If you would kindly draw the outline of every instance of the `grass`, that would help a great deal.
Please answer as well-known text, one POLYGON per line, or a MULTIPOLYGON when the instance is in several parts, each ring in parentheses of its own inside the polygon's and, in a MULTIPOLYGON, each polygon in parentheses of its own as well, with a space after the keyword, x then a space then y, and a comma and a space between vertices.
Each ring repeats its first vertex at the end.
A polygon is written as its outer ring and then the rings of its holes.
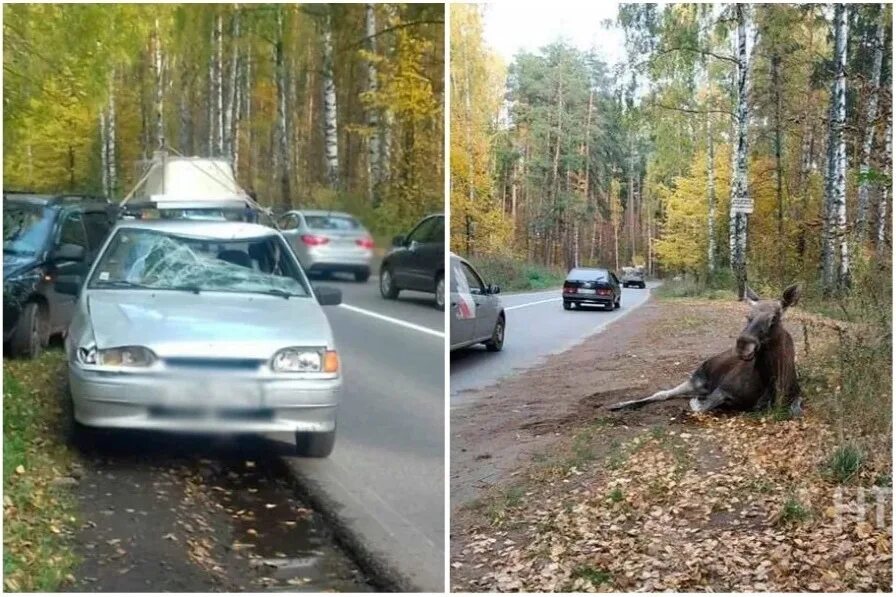
POLYGON ((823 467, 825 472, 834 480, 838 483, 843 484, 850 482, 861 470, 865 462, 866 456, 863 450, 853 442, 847 442, 837 447, 827 460, 823 467))
POLYGON ((654 292, 657 297, 664 299, 698 298, 713 299, 730 299, 735 296, 735 283, 729 272, 721 271, 711 276, 696 276, 692 274, 687 274, 667 279, 654 292))
POLYGON ((587 580, 595 586, 611 583, 612 577, 610 573, 601 569, 586 565, 579 565, 573 572, 573 578, 587 580))
POLYGON ((779 515, 778 522, 783 525, 798 524, 808 520, 811 516, 811 510, 794 497, 792 496, 785 502, 779 515))
POLYGON ((64 441, 61 401, 58 394, 60 371, 63 365, 62 352, 55 350, 34 361, 15 361, 5 359, 3 377, 3 460, 4 538, 3 562, 5 591, 55 591, 67 580, 72 581, 71 573, 77 562, 70 549, 68 538, 75 521, 75 501, 70 493, 53 485, 55 479, 65 475, 73 458, 64 441))
POLYGON ((616 487, 608 494, 608 498, 611 502, 616 503, 622 502, 625 498, 621 488, 616 487))
POLYGON ((483 277, 486 283, 496 284, 501 287, 502 291, 517 291, 536 290, 554 288, 561 286, 565 278, 566 271, 557 268, 553 268, 525 262, 508 256, 483 256, 470 256, 470 261, 483 277))

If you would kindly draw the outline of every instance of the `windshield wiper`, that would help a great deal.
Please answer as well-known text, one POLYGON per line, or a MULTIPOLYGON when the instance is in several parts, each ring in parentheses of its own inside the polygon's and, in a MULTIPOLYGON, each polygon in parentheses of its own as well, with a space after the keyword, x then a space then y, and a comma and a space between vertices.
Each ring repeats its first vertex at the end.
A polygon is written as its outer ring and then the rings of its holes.
POLYGON ((294 296, 304 296, 297 293, 293 293, 279 289, 268 289, 270 290, 258 291, 258 293, 281 297, 288 299, 294 296))
POLYGON ((195 294, 199 294, 202 289, 197 285, 180 285, 182 286, 177 286, 169 288, 170 290, 174 290, 191 292, 195 294))

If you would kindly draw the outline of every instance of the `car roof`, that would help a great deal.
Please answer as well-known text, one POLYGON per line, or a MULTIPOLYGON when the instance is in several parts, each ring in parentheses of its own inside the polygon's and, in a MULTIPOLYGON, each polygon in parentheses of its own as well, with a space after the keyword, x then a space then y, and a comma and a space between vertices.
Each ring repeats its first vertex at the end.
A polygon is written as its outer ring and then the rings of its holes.
POLYGON ((124 228, 152 230, 181 235, 233 240, 250 239, 278 235, 277 231, 272 228, 259 224, 240 222, 233 222, 182 220, 160 220, 121 220, 116 226, 116 230, 124 228))
POLYGON ((303 215, 322 216, 329 216, 344 217, 348 218, 357 219, 355 216, 346 212, 329 210, 297 210, 289 213, 299 213, 303 215))

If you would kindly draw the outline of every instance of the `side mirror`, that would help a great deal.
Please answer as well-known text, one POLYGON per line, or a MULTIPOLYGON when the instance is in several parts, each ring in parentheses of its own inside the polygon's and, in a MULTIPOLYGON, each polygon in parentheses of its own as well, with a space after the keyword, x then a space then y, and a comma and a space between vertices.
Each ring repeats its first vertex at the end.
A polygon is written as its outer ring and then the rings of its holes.
POLYGON ((500 286, 496 285, 490 285, 489 288, 489 294, 500 294, 501 291, 500 286))
POLYGON ((397 247, 404 246, 405 242, 406 239, 404 235, 398 235, 392 238, 392 245, 393 247, 397 247))
POLYGON ((341 304, 342 300, 342 293, 340 289, 334 287, 324 286, 314 287, 314 291, 318 301, 321 306, 335 306, 341 304))
POLYGON ((83 261, 85 257, 85 250, 82 246, 71 244, 62 244, 51 253, 51 259, 53 262, 68 261, 83 261))
POLYGON ((79 294, 83 281, 81 276, 69 275, 67 276, 58 276, 54 285, 55 291, 60 294, 75 296, 79 294))

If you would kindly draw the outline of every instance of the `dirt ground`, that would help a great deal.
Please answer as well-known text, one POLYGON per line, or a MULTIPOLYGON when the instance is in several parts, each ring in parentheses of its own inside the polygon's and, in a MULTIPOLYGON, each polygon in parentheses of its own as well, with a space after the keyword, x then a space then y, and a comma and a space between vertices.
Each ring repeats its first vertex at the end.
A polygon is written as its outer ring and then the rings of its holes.
MULTIPOLYGON (((683 399, 655 404, 636 411, 610 412, 604 406, 678 384, 705 358, 731 346, 744 323, 745 307, 738 303, 651 300, 647 305, 566 353, 552 356, 541 365, 478 392, 451 413, 451 588, 456 591, 783 590, 890 590, 892 544, 889 489, 879 492, 874 480, 891 471, 888 460, 868 464, 855 487, 838 488, 818 471, 834 442, 833 433, 813 413, 811 399, 805 404, 806 416, 797 422, 752 414, 694 416, 683 399), (886 500, 886 509, 860 505, 872 497, 886 500)), ((787 322, 800 358, 805 356, 803 317, 794 311, 787 322)))

